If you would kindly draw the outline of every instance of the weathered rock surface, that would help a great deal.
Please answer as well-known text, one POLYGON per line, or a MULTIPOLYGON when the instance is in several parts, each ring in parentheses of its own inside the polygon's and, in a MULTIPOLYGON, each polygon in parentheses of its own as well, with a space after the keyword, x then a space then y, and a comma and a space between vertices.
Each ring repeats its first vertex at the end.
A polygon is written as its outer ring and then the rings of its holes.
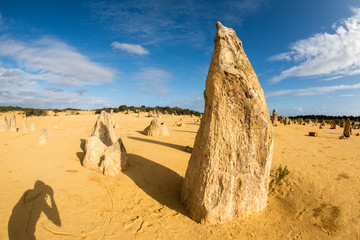
POLYGON ((104 111, 102 111, 95 124, 95 125, 91 131, 90 136, 86 141, 85 150, 86 153, 82 164, 84 167, 101 172, 105 175, 110 176, 115 176, 121 170, 126 170, 128 166, 127 155, 126 150, 123 144, 121 139, 116 140, 116 136, 111 123, 111 116, 104 111))
POLYGON ((104 175, 109 176, 114 176, 118 174, 121 171, 127 170, 128 166, 128 162, 127 153, 121 139, 119 138, 113 145, 107 148, 103 154, 100 169, 100 171, 102 171, 104 175))
POLYGON ((2 132, 7 131, 9 127, 7 119, 5 115, 0 119, 0 132, 2 132))
POLYGON ((28 131, 28 129, 27 120, 26 115, 23 120, 23 133, 27 133, 28 131))
POLYGON ((206 89, 204 93, 205 103, 204 115, 201 122, 184 180, 181 198, 191 217, 196 221, 214 224, 224 223, 236 217, 242 217, 261 210, 266 206, 270 171, 273 149, 273 129, 263 91, 255 73, 243 49, 242 44, 233 29, 225 27, 218 21, 213 55, 206 82, 206 89))
POLYGON ((335 120, 331 120, 331 127, 329 128, 333 129, 336 129, 336 124, 335 120))
POLYGON ((97 136, 92 136, 87 139, 86 144, 86 154, 83 161, 83 166, 89 169, 100 171, 100 164, 101 158, 103 154, 107 147, 106 146, 97 136))
POLYGON ((277 114, 277 113, 276 109, 273 109, 272 118, 272 122, 273 126, 276 126, 277 124, 278 119, 277 114))
POLYGON ((148 127, 147 127, 143 130, 143 134, 149 136, 168 136, 169 134, 169 132, 165 124, 166 123, 160 123, 158 119, 153 119, 148 127))
POLYGON ((30 129, 30 131, 35 131, 36 130, 35 125, 36 124, 32 123, 30 129))
POLYGON ((117 141, 117 140, 109 114, 105 111, 101 111, 101 112, 93 128, 90 133, 90 136, 95 136, 99 138, 102 142, 104 144, 107 146, 110 146, 117 141))
POLYGON ((48 144, 51 140, 50 135, 47 130, 46 128, 43 128, 42 132, 41 132, 39 140, 39 144, 42 145, 48 144))
POLYGON ((16 118, 14 121, 14 118, 9 118, 9 130, 13 132, 17 132, 16 122, 16 118))
POLYGON ((351 123, 349 118, 348 117, 345 121, 343 135, 346 137, 350 137, 351 133, 351 123))

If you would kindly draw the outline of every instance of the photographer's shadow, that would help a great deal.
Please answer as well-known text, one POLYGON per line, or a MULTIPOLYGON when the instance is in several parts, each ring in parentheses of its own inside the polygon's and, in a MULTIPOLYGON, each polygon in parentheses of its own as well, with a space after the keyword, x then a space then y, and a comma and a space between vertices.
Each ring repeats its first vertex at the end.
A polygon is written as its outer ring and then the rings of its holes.
POLYGON ((34 183, 34 189, 26 190, 18 202, 14 207, 8 223, 8 232, 9 240, 22 239, 27 239, 31 240, 36 239, 35 234, 36 224, 42 212, 46 215, 48 219, 58 226, 61 226, 61 221, 57 207, 55 202, 54 197, 53 189, 40 180, 39 180, 34 183))

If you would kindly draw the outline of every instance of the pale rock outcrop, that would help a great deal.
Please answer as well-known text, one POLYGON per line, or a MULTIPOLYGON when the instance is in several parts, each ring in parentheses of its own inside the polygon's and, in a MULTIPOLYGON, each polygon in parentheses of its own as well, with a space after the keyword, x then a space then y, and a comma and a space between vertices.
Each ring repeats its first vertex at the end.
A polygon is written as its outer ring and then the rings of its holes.
POLYGON ((93 128, 89 137, 86 142, 85 149, 86 154, 82 163, 84 167, 101 172, 105 175, 110 176, 115 176, 121 170, 126 170, 128 166, 127 155, 126 150, 122 142, 121 138, 117 139, 113 128, 111 124, 111 118, 107 112, 102 111, 95 124, 93 128))
POLYGON ((31 130, 32 132, 36 130, 35 125, 36 124, 32 123, 30 128, 30 132, 31 130))
POLYGON ((153 119, 148 127, 147 127, 143 130, 143 134, 149 136, 168 136, 169 134, 169 132, 165 124, 166 123, 160 123, 158 119, 153 119))
POLYGON ((225 27, 218 21, 213 55, 206 82, 206 89, 204 93, 205 103, 204 114, 196 138, 183 183, 181 199, 194 221, 216 224, 224 223, 236 217, 243 217, 266 208, 269 180, 273 149, 273 128, 263 91, 255 73, 243 49, 242 44, 233 29, 225 27))
POLYGON ((273 109, 272 118, 272 122, 273 126, 276 126, 277 124, 278 119, 277 114, 277 113, 276 109, 273 109))
POLYGON ((120 171, 124 171, 127 170, 128 166, 128 162, 127 153, 121 139, 119 138, 113 145, 107 148, 106 149, 103 154, 100 168, 100 171, 102 171, 104 175, 109 176, 113 176, 117 175, 120 171))
POLYGON ((42 145, 48 144, 51 140, 50 135, 47 130, 46 128, 43 128, 42 132, 41 132, 39 140, 39 144, 42 145))
POLYGON ((180 118, 180 120, 176 122, 175 122, 174 126, 176 126, 180 127, 185 126, 185 123, 183 122, 183 118, 180 118))
POLYGON ((92 136, 87 139, 86 144, 86 154, 83 161, 83 166, 89 169, 100 171, 99 169, 100 165, 101 158, 103 154, 107 147, 97 136, 92 136))
POLYGON ((329 128, 333 129, 336 129, 336 124, 335 120, 331 120, 331 127, 329 128))
POLYGON ((9 126, 8 123, 6 116, 5 115, 1 118, 0 123, 0 132, 8 131, 9 126))
POLYGON ((345 121, 344 127, 343 134, 345 137, 350 137, 351 133, 352 135, 351 126, 350 120, 348 117, 345 121))
POLYGON ((110 146, 117 141, 117 140, 109 114, 105 111, 101 111, 101 112, 93 128, 90 133, 90 136, 95 136, 99 138, 106 146, 110 146))
POLYGON ((12 118, 14 117, 10 118, 9 119, 9 127, 10 131, 15 132, 17 132, 16 122, 16 118, 12 118))
POLYGON ((26 115, 23 120, 23 133, 27 133, 29 131, 27 123, 27 120, 26 115))

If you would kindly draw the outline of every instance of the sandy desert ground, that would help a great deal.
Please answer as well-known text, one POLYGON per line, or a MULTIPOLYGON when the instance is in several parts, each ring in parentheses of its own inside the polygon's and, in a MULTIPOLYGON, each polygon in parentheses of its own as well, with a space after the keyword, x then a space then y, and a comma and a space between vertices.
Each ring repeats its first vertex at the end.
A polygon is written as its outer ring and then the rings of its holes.
MULTIPOLYGON (((35 132, 23 133, 21 116, 17 114, 19 132, 0 132, 0 239, 8 239, 8 226, 9 220, 16 222, 19 229, 26 229, 38 239, 360 239, 360 137, 356 135, 360 130, 355 130, 349 139, 338 139, 344 129, 338 127, 334 130, 328 125, 320 130, 318 126, 280 125, 274 128, 275 142, 272 169, 286 165, 290 172, 283 184, 269 195, 266 209, 242 219, 236 219, 228 223, 216 226, 199 224, 190 219, 180 201, 180 192, 190 153, 185 151, 185 146, 192 146, 199 126, 192 118, 186 117, 186 126, 178 127, 173 126, 180 116, 164 116, 160 119, 169 127, 170 137, 147 137, 140 133, 152 120, 144 115, 138 119, 135 114, 126 115, 122 113, 113 114, 115 120, 121 127, 115 129, 116 135, 122 138, 128 153, 131 166, 128 170, 113 177, 107 177, 97 172, 89 170, 81 166, 81 160, 84 156, 83 149, 85 141, 98 116, 90 112, 81 112, 81 115, 65 115, 28 118, 28 125, 34 122, 37 128, 35 132), (39 137, 42 128, 48 128, 52 141, 46 145, 38 145, 39 137), (23 210, 18 202, 25 200, 31 204, 23 210), (318 131, 319 137, 307 137, 308 131, 318 131), (30 227, 36 223, 36 231, 30 227)), ((9 227, 10 234, 15 233, 14 227, 9 227)))

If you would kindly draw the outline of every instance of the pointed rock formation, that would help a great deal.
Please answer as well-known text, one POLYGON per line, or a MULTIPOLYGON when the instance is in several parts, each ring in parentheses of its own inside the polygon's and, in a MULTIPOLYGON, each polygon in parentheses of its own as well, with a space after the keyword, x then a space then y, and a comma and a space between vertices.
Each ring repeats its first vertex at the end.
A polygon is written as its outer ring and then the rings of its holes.
POLYGON ((85 150, 86 154, 82 163, 84 167, 101 172, 108 176, 114 176, 121 170, 126 170, 128 165, 127 154, 124 146, 121 139, 116 140, 116 136, 111 123, 111 119, 108 113, 102 111, 95 124, 95 125, 91 131, 90 137, 86 140, 85 150))
POLYGON ((109 115, 106 111, 101 111, 101 112, 92 130, 91 131, 90 136, 95 136, 99 138, 102 142, 104 144, 107 146, 110 146, 117 141, 115 133, 112 126, 111 119, 109 115))
POLYGON ((49 143, 51 139, 50 140, 50 136, 46 128, 43 128, 43 129, 40 135, 39 142, 40 145, 44 145, 49 143))
POLYGON ((345 121, 343 135, 346 137, 350 137, 351 133, 352 133, 351 130, 351 125, 350 120, 348 117, 345 121))
POLYGON ((153 119, 148 127, 147 127, 143 130, 143 134, 149 136, 168 136, 169 134, 168 130, 165 124, 166 123, 160 123, 158 119, 153 119))
POLYGON ((8 131, 9 126, 8 123, 6 116, 5 115, 1 118, 0 123, 0 132, 8 131))
POLYGON ((331 120, 331 125, 330 129, 336 129, 336 124, 335 120, 331 120))
POLYGON ((225 27, 218 21, 213 55, 206 82, 206 89, 204 93, 205 103, 204 115, 201 122, 184 180, 181 199, 190 213, 191 218, 196 221, 214 224, 224 223, 236 217, 242 217, 261 210, 266 207, 270 172, 273 150, 273 129, 263 91, 255 73, 243 49, 242 44, 233 29, 225 27))
POLYGON ((28 131, 28 129, 27 120, 26 115, 23 120, 23 133, 27 133, 28 131))
POLYGON ((17 132, 16 123, 16 119, 12 118, 9 118, 9 127, 10 131, 15 132, 17 132))
POLYGON ((102 160, 101 162, 100 171, 102 171, 104 175, 109 176, 114 176, 116 175, 121 171, 119 170, 123 171, 127 170, 128 166, 128 162, 127 153, 121 139, 119 138, 113 145, 107 148, 103 154, 102 160))
POLYGON ((32 123, 30 129, 30 131, 35 131, 36 130, 35 125, 36 124, 32 123))

